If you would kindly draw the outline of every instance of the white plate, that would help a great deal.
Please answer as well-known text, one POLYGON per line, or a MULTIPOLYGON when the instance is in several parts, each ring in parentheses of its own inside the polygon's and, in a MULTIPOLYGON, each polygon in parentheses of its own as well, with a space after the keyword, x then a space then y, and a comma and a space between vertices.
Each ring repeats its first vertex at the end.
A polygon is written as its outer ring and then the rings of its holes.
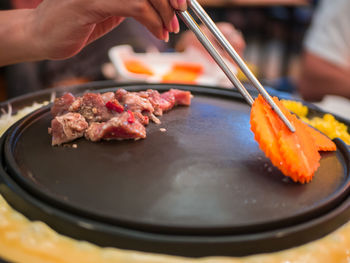
MULTIPOLYGON (((176 52, 168 53, 151 52, 147 53, 135 53, 130 45, 121 45, 113 47, 109 51, 109 57, 116 70, 117 79, 121 81, 142 81, 152 83, 161 82, 163 75, 167 73, 175 62, 181 62, 198 63, 203 66, 204 70, 201 76, 197 79, 196 84, 218 86, 216 85, 230 86, 229 82, 227 78, 218 66, 205 55, 198 51, 192 48, 188 48, 185 52, 179 53, 176 52), (132 73, 126 69, 124 62, 125 60, 135 59, 143 63, 153 71, 154 75, 152 76, 141 74, 132 73)), ((233 65, 227 62, 234 73, 238 72, 233 65)))

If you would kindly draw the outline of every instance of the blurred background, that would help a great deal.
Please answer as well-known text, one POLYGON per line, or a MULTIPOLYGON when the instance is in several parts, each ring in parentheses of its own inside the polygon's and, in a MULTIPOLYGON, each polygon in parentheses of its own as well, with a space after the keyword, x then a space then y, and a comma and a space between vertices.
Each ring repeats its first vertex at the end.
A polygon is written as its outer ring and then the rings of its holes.
MULTIPOLYGON (((262 83, 274 89, 294 93, 296 89, 295 83, 300 73, 300 56, 302 52, 302 45, 305 33, 311 22, 318 1, 297 0, 200 0, 202 5, 216 22, 222 21, 230 23, 243 34, 246 44, 243 57, 262 83)), ((109 63, 108 51, 113 45, 130 44, 136 52, 143 52, 153 49, 170 52, 174 51, 175 44, 180 35, 170 35, 170 42, 166 44, 155 39, 140 25, 129 19, 112 32, 89 46, 73 58, 61 61, 47 61, 18 64, 0 68, 0 97, 1 101, 26 93, 38 90, 65 85, 70 85, 111 78, 109 74, 103 71, 103 66, 109 63)), ((21 8, 31 7, 40 4, 40 0, 0 0, 0 9, 21 8)), ((243 76, 238 72, 239 79, 245 80, 243 76)), ((181 24, 182 31, 186 30, 185 26, 181 24)))

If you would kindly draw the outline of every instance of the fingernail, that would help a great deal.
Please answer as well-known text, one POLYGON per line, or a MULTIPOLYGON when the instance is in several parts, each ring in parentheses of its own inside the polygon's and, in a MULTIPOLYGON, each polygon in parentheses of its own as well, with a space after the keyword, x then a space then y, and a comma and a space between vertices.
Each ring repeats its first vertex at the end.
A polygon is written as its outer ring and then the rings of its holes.
POLYGON ((174 30, 172 22, 171 22, 167 30, 169 31, 167 32, 174 32, 174 30))
POLYGON ((177 0, 178 4, 178 8, 183 11, 185 11, 187 9, 187 5, 186 0, 177 0))
POLYGON ((163 40, 166 42, 170 41, 169 40, 169 31, 167 29, 163 29, 163 40))
POLYGON ((172 19, 170 23, 167 27, 163 28, 169 32, 174 32, 174 27, 173 26, 172 19))
POLYGON ((179 32, 179 23, 177 18, 175 14, 171 22, 171 26, 173 30, 172 32, 177 33, 179 32))

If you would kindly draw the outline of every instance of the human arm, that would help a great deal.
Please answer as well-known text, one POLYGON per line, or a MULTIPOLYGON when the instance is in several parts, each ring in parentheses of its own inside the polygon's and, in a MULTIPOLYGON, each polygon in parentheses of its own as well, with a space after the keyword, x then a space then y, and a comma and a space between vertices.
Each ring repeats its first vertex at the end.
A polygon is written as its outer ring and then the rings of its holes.
POLYGON ((0 66, 11 64, 23 61, 32 61, 41 59, 41 57, 36 50, 35 43, 32 39, 28 30, 26 30, 26 25, 30 19, 31 10, 22 9, 22 10, 0 11, 0 39, 1 37, 0 46, 0 66))
POLYGON ((304 53, 302 54, 300 78, 298 82, 298 89, 303 98, 307 100, 319 101, 327 94, 339 95, 350 98, 350 33, 349 29, 350 21, 350 2, 346 0, 330 1, 324 0, 320 2, 311 26, 308 31, 304 43, 304 53))
POLYGON ((313 53, 309 51, 305 51, 302 58, 301 74, 300 79, 298 85, 298 90, 300 94, 305 100, 314 101, 320 101, 325 95, 329 94, 343 96, 350 99, 350 68, 340 66, 328 61, 313 53))
POLYGON ((159 39, 167 40, 169 32, 178 32, 178 22, 174 12, 174 8, 182 10, 186 8, 186 1, 182 0, 172 0, 168 1, 158 0, 121 0, 117 1, 103 0, 96 1, 74 0, 65 1, 45 0, 36 9, 24 9, 0 12, 0 38, 5 41, 0 41, 0 65, 10 64, 25 61, 33 61, 47 59, 62 59, 70 57, 74 55, 91 42, 105 34, 120 24, 124 17, 133 17, 142 24, 159 39))

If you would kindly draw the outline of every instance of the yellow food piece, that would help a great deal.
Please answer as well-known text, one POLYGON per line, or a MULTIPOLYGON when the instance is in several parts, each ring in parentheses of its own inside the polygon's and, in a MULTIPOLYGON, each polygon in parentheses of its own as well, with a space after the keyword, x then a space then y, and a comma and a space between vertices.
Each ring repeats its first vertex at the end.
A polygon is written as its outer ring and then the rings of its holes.
POLYGON ((284 100, 282 99, 281 101, 286 108, 290 111, 294 113, 301 118, 302 117, 306 117, 308 113, 308 107, 302 104, 301 102, 289 100, 284 100))
POLYGON ((299 116, 301 120, 317 129, 332 139, 339 138, 345 142, 345 143, 350 145, 350 135, 348 131, 348 126, 343 123, 336 120, 334 116, 328 113, 323 116, 324 117, 319 117, 307 118, 308 111, 308 107, 299 102, 288 100, 282 100, 282 102, 286 108, 294 113, 299 116))
MULTIPOLYGON (((242 82, 248 82, 248 80, 245 74, 237 67, 237 75, 236 75, 238 79, 242 82)), ((256 65, 253 64, 248 62, 248 64, 247 65, 250 70, 255 76, 259 75, 258 69, 256 65)))
POLYGON ((346 125, 336 120, 333 115, 329 114, 324 114, 323 118, 317 117, 315 117, 310 120, 309 121, 310 126, 311 125, 325 134, 332 139, 337 138, 338 138, 342 139, 345 143, 350 144, 350 134, 348 133, 348 129, 346 125))

